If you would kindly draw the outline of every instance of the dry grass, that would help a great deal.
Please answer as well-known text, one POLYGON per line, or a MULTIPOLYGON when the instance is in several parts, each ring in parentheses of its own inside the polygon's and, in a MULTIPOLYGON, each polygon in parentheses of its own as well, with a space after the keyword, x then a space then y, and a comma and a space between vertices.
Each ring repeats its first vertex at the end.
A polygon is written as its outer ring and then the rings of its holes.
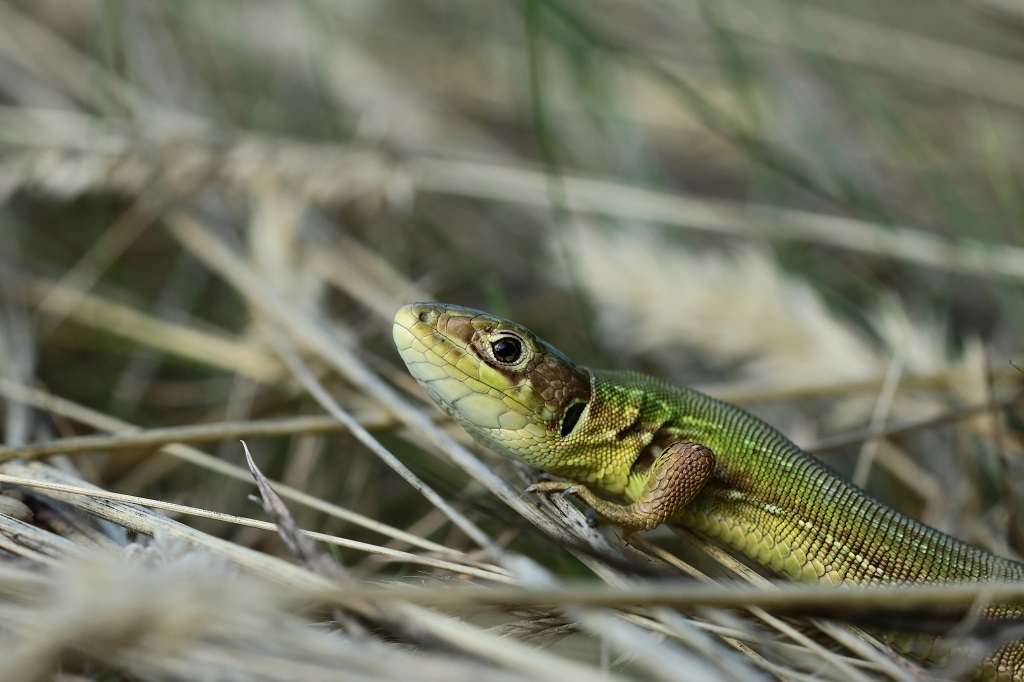
POLYGON ((1006 2, 951 3, 906 14, 881 2, 855 16, 788 2, 605 3, 191 2, 38 0, 0 4, 0 393, 5 447, 0 448, 0 655, 4 679, 710 679, 917 679, 918 671, 864 631, 895 622, 960 626, 953 675, 1009 633, 971 629, 970 604, 1015 595, 975 589, 846 594, 773 585, 721 550, 678 529, 620 543, 615 533, 590 529, 571 501, 521 496, 531 473, 469 447, 466 438, 426 404, 390 348, 390 316, 409 300, 445 300, 512 315, 585 363, 644 369, 752 406, 807 446, 829 446, 826 457, 887 501, 1009 557, 1024 549, 1018 360, 1024 259, 1022 137, 1020 13, 1006 2), (241 437, 283 501, 268 522, 242 455, 241 437))

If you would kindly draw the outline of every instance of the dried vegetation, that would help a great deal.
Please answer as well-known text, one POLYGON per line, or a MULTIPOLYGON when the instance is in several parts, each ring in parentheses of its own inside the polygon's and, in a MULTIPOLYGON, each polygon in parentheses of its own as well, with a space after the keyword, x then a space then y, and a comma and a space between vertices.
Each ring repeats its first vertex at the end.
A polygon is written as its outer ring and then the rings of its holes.
POLYGON ((0 675, 4 680, 643 679, 918 679, 920 672, 862 629, 897 624, 957 629, 965 654, 942 674, 955 674, 1009 633, 974 629, 966 606, 997 595, 967 589, 875 594, 772 587, 743 564, 683 531, 655 533, 623 545, 614 533, 588 528, 572 502, 522 497, 530 473, 475 449, 425 401, 389 346, 391 315, 408 300, 446 300, 506 314, 530 325, 583 363, 648 370, 752 407, 887 501, 991 550, 1018 558, 1024 547, 1024 487, 1018 371, 1024 316, 1024 61, 1021 7, 1006 1, 867 3, 835 11, 827 2, 437 2, 24 0, 0 3, 0 507, 0 675), (270 482, 260 506, 239 438, 270 482))

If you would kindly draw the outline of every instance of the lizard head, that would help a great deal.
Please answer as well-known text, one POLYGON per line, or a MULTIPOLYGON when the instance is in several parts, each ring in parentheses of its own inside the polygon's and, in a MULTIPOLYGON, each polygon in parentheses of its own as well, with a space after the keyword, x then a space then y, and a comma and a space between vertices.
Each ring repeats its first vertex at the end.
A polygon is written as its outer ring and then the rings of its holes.
POLYGON ((394 341, 409 371, 428 395, 480 442, 502 453, 548 471, 556 454, 552 450, 573 431, 590 398, 591 382, 589 372, 577 367, 556 349, 520 325, 476 310, 438 303, 414 303, 402 307, 396 315, 393 328, 394 341))

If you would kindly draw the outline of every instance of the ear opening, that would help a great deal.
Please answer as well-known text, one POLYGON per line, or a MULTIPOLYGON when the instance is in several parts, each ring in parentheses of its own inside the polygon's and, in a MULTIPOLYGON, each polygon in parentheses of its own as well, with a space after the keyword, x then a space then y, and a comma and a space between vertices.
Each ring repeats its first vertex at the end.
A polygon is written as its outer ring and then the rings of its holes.
POLYGON ((587 403, 575 403, 568 407, 562 422, 561 431, 561 437, 566 437, 572 432, 579 420, 583 412, 586 407, 587 403))

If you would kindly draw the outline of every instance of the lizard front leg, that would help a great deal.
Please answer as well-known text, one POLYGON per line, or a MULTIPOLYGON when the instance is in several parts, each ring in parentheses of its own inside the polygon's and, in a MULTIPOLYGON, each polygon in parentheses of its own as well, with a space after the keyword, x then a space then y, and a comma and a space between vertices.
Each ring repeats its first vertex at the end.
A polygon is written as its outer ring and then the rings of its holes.
POLYGON ((585 485, 554 481, 537 483, 528 487, 525 492, 574 494, 592 509, 601 519, 624 528, 624 540, 637 531, 654 529, 675 515, 699 493, 715 469, 715 456, 711 449, 699 443, 687 442, 677 442, 666 448, 650 467, 647 481, 636 500, 627 505, 606 500, 597 496, 585 485))

